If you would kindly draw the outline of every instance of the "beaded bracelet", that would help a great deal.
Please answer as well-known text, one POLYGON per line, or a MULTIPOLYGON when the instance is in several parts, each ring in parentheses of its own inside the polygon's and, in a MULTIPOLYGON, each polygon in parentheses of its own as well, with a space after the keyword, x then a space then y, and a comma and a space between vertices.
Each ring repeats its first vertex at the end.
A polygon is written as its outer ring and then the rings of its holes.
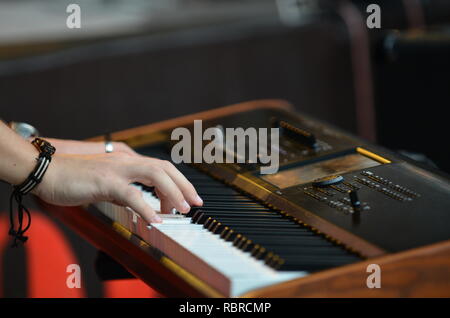
POLYGON ((39 156, 36 158, 37 162, 35 169, 30 174, 25 181, 20 184, 15 186, 10 197, 10 226, 9 235, 13 236, 14 238, 13 246, 17 246, 17 241, 26 242, 28 237, 23 235, 29 228, 31 224, 31 216, 29 211, 22 203, 22 197, 34 189, 42 180, 44 175, 47 170, 56 149, 48 142, 40 138, 36 138, 31 142, 39 150, 39 156), (15 220, 13 204, 13 200, 15 200, 17 204, 17 209, 18 229, 15 228, 15 220), (23 216, 25 212, 27 215, 28 221, 27 225, 23 228, 23 216))

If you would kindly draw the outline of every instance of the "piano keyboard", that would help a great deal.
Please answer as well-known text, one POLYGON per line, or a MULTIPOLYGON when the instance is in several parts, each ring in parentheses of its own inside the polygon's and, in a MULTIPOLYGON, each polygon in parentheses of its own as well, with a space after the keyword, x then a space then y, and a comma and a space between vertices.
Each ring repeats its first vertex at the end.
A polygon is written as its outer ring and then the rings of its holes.
MULTIPOLYGON (((152 224, 148 226, 135 226, 143 220, 128 209, 104 202, 97 204, 98 209, 110 218, 124 226, 188 271, 226 296, 238 296, 251 290, 305 276, 315 271, 347 264, 361 260, 358 256, 352 254, 305 227, 206 175, 187 165, 178 165, 179 170, 191 181, 204 201, 204 207, 194 207, 187 215, 175 214, 160 214, 163 220, 163 224, 152 224)), ((145 201, 157 211, 160 211, 159 201, 150 188, 140 185, 145 201)), ((167 154, 158 152, 146 154, 167 160, 167 154)))

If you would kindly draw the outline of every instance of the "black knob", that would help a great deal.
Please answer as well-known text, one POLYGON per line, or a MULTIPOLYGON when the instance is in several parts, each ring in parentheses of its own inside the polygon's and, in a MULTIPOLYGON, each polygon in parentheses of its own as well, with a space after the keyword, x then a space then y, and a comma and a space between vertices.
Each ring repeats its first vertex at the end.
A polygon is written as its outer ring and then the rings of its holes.
POLYGON ((343 181, 345 179, 340 175, 332 175, 320 178, 319 178, 313 181, 313 186, 320 187, 324 187, 337 184, 343 181))
POLYGON ((350 201, 353 208, 355 212, 359 212, 360 211, 361 203, 358 196, 357 190, 353 190, 349 192, 350 201))
POLYGON ((274 118, 272 120, 272 125, 280 129, 280 134, 285 136, 298 142, 310 148, 314 149, 318 148, 318 144, 316 138, 314 134, 310 132, 293 125, 285 121, 274 118))

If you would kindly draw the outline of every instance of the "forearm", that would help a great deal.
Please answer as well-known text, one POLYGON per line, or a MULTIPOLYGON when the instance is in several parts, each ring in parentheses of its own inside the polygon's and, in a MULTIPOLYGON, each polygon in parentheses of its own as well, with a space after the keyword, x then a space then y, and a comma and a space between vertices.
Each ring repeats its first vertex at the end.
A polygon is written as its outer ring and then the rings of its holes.
POLYGON ((58 153, 71 154, 92 154, 101 153, 105 152, 105 147, 104 142, 90 142, 74 140, 64 140, 62 139, 44 138, 49 142, 56 148, 58 153))
MULTIPOLYGON (((124 143, 115 142, 113 153, 104 153, 104 143, 87 143, 72 141, 61 141, 49 139, 57 147, 67 145, 67 149, 56 152, 41 182, 31 192, 50 204, 71 206, 95 202, 107 201, 129 207, 143 217, 148 222, 161 222, 155 211, 144 199, 141 191, 130 184, 138 182, 155 188, 161 201, 161 212, 168 213, 174 208, 183 213, 187 213, 191 206, 201 206, 203 203, 191 183, 178 171, 174 165, 166 161, 142 156, 136 153, 124 143), (98 154, 73 154, 79 152, 92 152, 98 154)), ((15 185, 22 183, 35 168, 38 151, 30 142, 23 139, 1 122, 0 125, 0 179, 15 185)))
POLYGON ((22 138, 13 131, 2 122, 0 122, 0 179, 14 185, 22 183, 28 176, 36 166, 36 158, 38 155, 38 151, 33 145, 22 138))
MULTIPOLYGON (((71 140, 56 139, 50 138, 44 138, 48 141, 57 149, 57 154, 94 154, 105 153, 105 142, 94 142, 71 140)), ((127 153, 131 155, 137 155, 132 149, 125 144, 121 142, 112 142, 114 150, 114 152, 123 152, 127 153)))

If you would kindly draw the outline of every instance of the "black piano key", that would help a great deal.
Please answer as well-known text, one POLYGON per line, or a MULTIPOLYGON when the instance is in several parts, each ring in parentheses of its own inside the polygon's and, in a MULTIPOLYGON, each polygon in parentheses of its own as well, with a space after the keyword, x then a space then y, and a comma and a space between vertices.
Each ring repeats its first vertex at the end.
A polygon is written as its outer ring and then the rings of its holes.
POLYGON ((292 236, 278 237, 280 236, 274 237, 270 236, 264 237, 246 234, 241 234, 244 235, 250 239, 255 243, 263 246, 270 245, 272 250, 278 247, 289 246, 312 246, 310 247, 319 246, 330 246, 329 242, 325 240, 319 240, 313 236, 292 236))
POLYGON ((204 202, 226 202, 227 200, 231 200, 235 202, 255 202, 250 199, 244 196, 237 194, 224 194, 220 195, 214 194, 209 194, 199 193, 199 194, 202 198, 204 202))
POLYGON ((279 257, 283 259, 286 263, 297 264, 308 263, 312 262, 325 264, 329 263, 333 263, 337 264, 340 263, 351 262, 353 258, 346 255, 333 255, 327 254, 329 255, 321 254, 302 254, 294 253, 290 254, 282 253, 276 253, 279 257))
MULTIPOLYGON (((297 225, 289 223, 279 222, 273 222, 277 219, 266 219, 244 218, 240 219, 232 218, 223 218, 215 216, 209 216, 204 213, 202 221, 197 221, 197 225, 198 224, 206 223, 207 220, 215 220, 218 224, 219 222, 223 228, 227 226, 237 231, 244 233, 256 233, 266 235, 272 233, 274 229, 279 229, 286 232, 284 235, 293 235, 297 234, 297 225), (294 231, 288 232, 289 230, 293 230, 294 231)), ((305 232, 299 232, 299 236, 311 235, 311 233, 305 232)))
POLYGON ((260 219, 269 220, 287 220, 282 217, 282 216, 270 214, 268 213, 258 213, 258 214, 250 212, 226 212, 218 211, 198 210, 204 213, 206 215, 216 217, 221 219, 226 218, 231 219, 235 219, 239 220, 242 219, 256 219, 256 218, 260 219))
POLYGON ((258 208, 267 209, 271 211, 273 210, 267 208, 261 204, 250 201, 224 201, 214 200, 210 200, 204 205, 207 206, 216 207, 220 206, 227 207, 232 206, 230 207, 236 206, 248 208, 254 207, 258 208))
POLYGON ((215 211, 213 210, 221 211, 230 211, 228 212, 235 211, 245 211, 264 212, 273 212, 269 209, 265 208, 247 207, 243 206, 237 207, 238 206, 233 207, 233 206, 228 207, 218 206, 220 207, 215 207, 208 204, 201 207, 198 207, 206 211, 215 211))
POLYGON ((196 207, 191 207, 191 210, 185 214, 184 213, 185 217, 187 217, 191 218, 198 213, 201 213, 201 210, 196 207))
MULTIPOLYGON (((232 221, 223 222, 219 219, 215 218, 219 221, 225 225, 230 227, 231 228, 238 228, 238 227, 242 229, 245 228, 256 228, 263 229, 261 228, 269 229, 273 230, 274 228, 282 230, 283 229, 295 229, 299 227, 297 226, 299 225, 286 223, 274 224, 270 222, 258 221, 259 222, 245 221, 232 221)), ((206 221, 206 220, 205 216, 201 221, 206 221)))
MULTIPOLYGON (((194 211, 193 215, 192 213, 191 222, 193 223, 197 223, 198 220, 202 218, 205 214, 200 210, 196 210, 198 211, 194 211)), ((188 214, 190 213, 189 211, 188 214)))
POLYGON ((214 209, 210 210, 209 208, 202 208, 204 207, 196 209, 199 211, 211 216, 215 216, 223 218, 227 217, 230 218, 234 218, 238 219, 245 218, 252 218, 273 219, 274 221, 279 220, 284 220, 293 223, 292 221, 278 214, 273 213, 269 211, 256 211, 248 210, 240 211, 230 210, 232 211, 221 209, 222 210, 214 209))
POLYGON ((226 202, 217 200, 211 200, 203 199, 204 203, 203 207, 221 207, 225 209, 229 207, 233 208, 234 207, 240 207, 244 209, 258 209, 265 210, 273 212, 274 211, 270 209, 259 204, 256 204, 252 202, 234 200, 226 202))
POLYGON ((203 206, 201 207, 192 207, 192 209, 211 215, 225 216, 228 215, 231 217, 247 216, 248 217, 265 217, 269 218, 278 219, 291 220, 281 215, 268 210, 266 212, 265 210, 253 209, 229 209, 221 207, 215 208, 211 208, 208 206, 203 206))
MULTIPOLYGON (((233 242, 235 246, 255 257, 265 260, 266 258, 269 265, 282 270, 299 270, 314 271, 347 264, 361 259, 338 246, 337 246, 307 228, 296 223, 288 218, 230 187, 191 166, 183 164, 176 164, 177 168, 190 180, 204 201, 204 205, 200 207, 193 207, 186 216, 192 218, 192 222, 202 224, 206 228, 222 238, 233 242)), ((154 157, 170 160, 170 156, 165 149, 157 149, 151 148, 154 157)), ((149 191, 153 191, 153 187, 145 187, 149 191)))
MULTIPOLYGON (((300 257, 284 259, 285 258, 281 257, 284 261, 284 262, 279 269, 281 270, 285 270, 289 267, 292 270, 302 270, 314 268, 321 269, 329 267, 335 267, 343 265, 349 264, 357 260, 350 257, 331 257, 327 258, 323 257, 316 257, 310 256, 308 257, 300 257)), ((270 260, 266 262, 270 264, 270 260)))
MULTIPOLYGON (((204 206, 206 206, 209 204, 222 203, 225 201, 222 199, 214 199, 202 197, 203 203, 204 201, 204 206)), ((246 204, 251 201, 244 199, 233 199, 233 204, 246 204)))
MULTIPOLYGON (((227 226, 222 226, 220 230, 216 232, 219 233, 220 237, 227 240, 228 241, 232 241, 235 239, 236 235, 242 235, 246 232, 245 231, 250 229, 253 227, 245 226, 238 226, 240 227, 234 226, 233 227, 227 226)), ((289 241, 283 241, 282 237, 277 237, 276 240, 281 243, 286 244, 287 242, 291 242, 297 238, 299 238, 296 236, 291 236, 293 237, 289 237, 289 241)), ((270 231, 270 227, 265 229, 266 230, 270 231)), ((283 229, 286 230, 290 230, 288 229, 283 229)))
POLYGON ((224 224, 227 222, 238 222, 242 223, 245 222, 249 223, 259 221, 265 221, 274 226, 274 227, 279 224, 286 224, 295 225, 295 224, 284 218, 280 216, 268 214, 266 215, 257 213, 253 213, 245 212, 238 214, 237 213, 233 214, 229 212, 217 211, 209 211, 202 209, 198 209, 198 210, 190 214, 193 223, 201 223, 206 219, 204 218, 213 217, 220 221, 222 220, 224 224))
POLYGON ((315 238, 315 234, 308 231, 304 231, 303 229, 284 229, 281 231, 273 231, 275 230, 266 228, 246 227, 234 226, 233 229, 245 235, 248 235, 254 237, 269 237, 272 239, 276 240, 280 239, 287 236, 290 240, 292 237, 314 236, 315 238))
POLYGON ((269 209, 268 208, 256 205, 252 205, 244 203, 238 203, 226 204, 214 203, 208 202, 202 206, 202 208, 212 210, 228 210, 226 211, 243 210, 255 211, 272 212, 273 214, 273 210, 269 209))
POLYGON ((220 237, 225 240, 228 241, 232 241, 234 240, 236 235, 239 235, 239 233, 226 226, 225 226, 220 233, 220 237))
POLYGON ((203 189, 214 188, 219 188, 226 189, 228 190, 237 192, 235 189, 225 186, 221 183, 217 181, 212 181, 214 182, 209 181, 201 180, 203 181, 199 181, 192 183, 194 184, 198 187, 197 188, 203 189))
POLYGON ((229 202, 229 201, 238 202, 255 202, 255 201, 245 196, 237 194, 233 195, 228 195, 229 199, 228 201, 227 200, 227 196, 221 195, 223 196, 211 195, 213 194, 207 195, 203 195, 205 199, 205 200, 209 201, 222 202, 229 202))
POLYGON ((238 197, 242 196, 239 193, 234 190, 225 188, 205 188, 204 190, 200 189, 197 192, 200 194, 198 195, 206 196, 210 195, 222 197, 234 196, 238 197))
POLYGON ((284 228, 280 229, 280 228, 276 229, 271 227, 263 227, 249 226, 245 224, 234 225, 232 226, 226 224, 219 221, 221 223, 226 227, 232 228, 236 232, 244 234, 251 235, 271 236, 276 237, 309 235, 315 235, 301 228, 284 228))
MULTIPOLYGON (((236 225, 232 227, 236 232, 246 235, 259 235, 262 237, 267 237, 269 234, 275 240, 283 237, 290 236, 315 236, 315 234, 309 231, 307 231, 301 228, 288 229, 284 229, 281 231, 274 231, 273 229, 265 227, 266 228, 260 228, 245 226, 236 226, 236 225)), ((220 234, 222 230, 226 227, 232 228, 224 223, 219 221, 220 225, 221 224, 219 228, 215 229, 214 234, 220 234)))
POLYGON ((267 250, 277 255, 287 261, 294 261, 298 255, 298 259, 306 260, 313 259, 322 259, 328 261, 333 259, 337 261, 342 258, 348 258, 348 252, 335 246, 329 247, 331 246, 297 246, 293 247, 281 246, 276 247, 268 246, 264 246, 267 250))
POLYGON ((325 238, 321 237, 314 233, 303 228, 290 228, 276 229, 258 228, 240 227, 236 226, 236 231, 238 229, 247 235, 251 235, 256 238, 269 238, 272 240, 288 240, 297 237, 312 237, 319 241, 324 241, 329 242, 325 238))
MULTIPOLYGON (((306 255, 315 255, 338 256, 345 256, 349 253, 343 249, 338 248, 335 246, 322 246, 319 248, 312 248, 309 246, 304 246, 300 245, 294 246, 284 246, 279 249, 281 247, 267 244, 263 246, 268 250, 278 255, 282 254, 285 255, 291 254, 306 255)), ((250 251, 257 245, 254 241, 250 240, 254 244, 249 244, 246 250, 250 251)))
MULTIPOLYGON (((250 244, 240 244, 245 247, 245 251, 249 252, 254 257, 259 259, 263 259, 267 258, 269 254, 276 255, 285 255, 282 253, 289 253, 292 251, 290 249, 294 250, 295 248, 295 253, 306 256, 313 255, 326 255, 326 257, 343 256, 347 256, 348 252, 344 251, 340 251, 336 246, 330 247, 331 250, 327 250, 328 247, 324 246, 315 246, 287 247, 283 247, 283 250, 279 251, 276 247, 256 244, 250 240, 250 244)), ((288 258, 287 256, 284 257, 288 258)))
POLYGON ((211 231, 219 224, 220 224, 217 220, 213 219, 212 218, 211 223, 210 221, 208 225, 204 224, 204 227, 208 229, 210 231, 211 231))
POLYGON ((282 220, 249 218, 224 218, 215 216, 211 218, 213 218, 220 222, 229 226, 233 228, 235 226, 250 226, 250 228, 260 228, 264 226, 266 229, 268 225, 271 229, 280 229, 293 228, 295 229, 299 226, 282 220))
POLYGON ((301 245, 285 246, 277 246, 268 244, 264 244, 264 248, 277 254, 278 255, 323 255, 328 257, 337 256, 347 256, 348 252, 342 248, 335 246, 321 246, 318 248, 313 248, 310 246, 301 245))
MULTIPOLYGON (((262 230, 266 230, 268 235, 272 229, 273 231, 274 225, 264 222, 251 222, 247 223, 232 222, 234 223, 228 222, 224 222, 221 220, 216 218, 216 220, 222 224, 222 228, 227 227, 229 227, 235 230, 235 231, 244 232, 247 230, 257 228, 262 230)), ((295 227, 289 224, 280 224, 275 226, 279 229, 284 230, 295 229, 295 227)), ((199 224, 203 224, 206 220, 207 218, 204 217, 199 224)))

